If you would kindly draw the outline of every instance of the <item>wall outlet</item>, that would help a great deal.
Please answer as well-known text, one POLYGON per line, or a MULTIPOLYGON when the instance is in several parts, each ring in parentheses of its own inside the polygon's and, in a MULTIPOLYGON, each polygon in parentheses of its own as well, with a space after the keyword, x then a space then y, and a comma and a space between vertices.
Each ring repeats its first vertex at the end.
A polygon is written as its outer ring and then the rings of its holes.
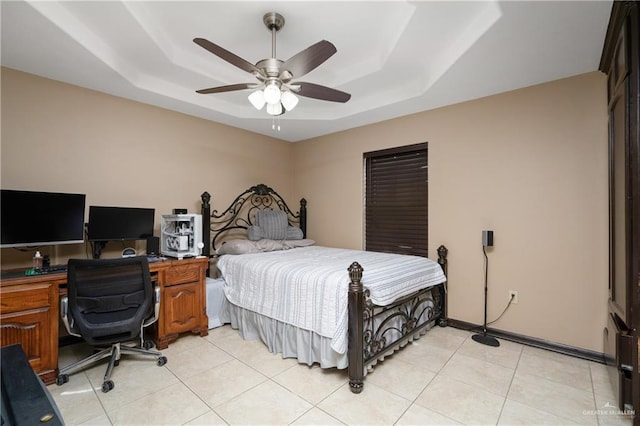
POLYGON ((513 290, 510 290, 509 293, 509 301, 510 299, 512 304, 517 304, 519 301, 518 296, 518 292, 513 290))

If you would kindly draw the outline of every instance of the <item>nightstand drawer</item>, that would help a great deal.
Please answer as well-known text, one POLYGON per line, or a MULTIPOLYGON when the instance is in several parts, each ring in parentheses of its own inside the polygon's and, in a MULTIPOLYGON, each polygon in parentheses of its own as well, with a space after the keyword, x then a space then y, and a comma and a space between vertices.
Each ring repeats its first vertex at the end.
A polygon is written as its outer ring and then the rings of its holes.
POLYGON ((179 284, 192 282, 196 282, 200 281, 202 275, 200 265, 189 264, 187 265, 176 265, 169 268, 165 271, 165 286, 169 286, 179 284))

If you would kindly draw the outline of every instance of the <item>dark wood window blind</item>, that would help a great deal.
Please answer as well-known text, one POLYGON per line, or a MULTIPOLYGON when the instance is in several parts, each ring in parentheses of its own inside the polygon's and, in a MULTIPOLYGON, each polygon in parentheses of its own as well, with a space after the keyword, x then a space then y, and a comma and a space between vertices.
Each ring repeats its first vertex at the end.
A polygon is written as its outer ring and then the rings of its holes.
POLYGON ((365 249, 371 251, 427 256, 428 238, 428 168, 427 143, 413 145, 366 153, 364 154, 365 168, 365 249))

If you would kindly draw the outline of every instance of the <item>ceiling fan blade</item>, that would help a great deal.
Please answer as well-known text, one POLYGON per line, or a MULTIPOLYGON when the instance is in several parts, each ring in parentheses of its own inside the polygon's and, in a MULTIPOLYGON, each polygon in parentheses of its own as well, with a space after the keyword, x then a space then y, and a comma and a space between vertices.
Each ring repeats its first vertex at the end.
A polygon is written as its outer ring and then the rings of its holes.
POLYGON ((249 83, 244 83, 240 84, 236 84, 216 87, 205 89, 195 91, 200 94, 209 94, 226 92, 233 91, 248 89, 252 89, 257 88, 262 86, 261 84, 249 83))
POLYGON ((203 38, 195 38, 193 41, 200 46, 217 56, 235 66, 249 73, 262 76, 266 78, 261 70, 254 65, 223 48, 203 38))
POLYGON ((345 103, 351 98, 351 94, 327 87, 311 83, 297 82, 293 84, 300 87, 296 92, 296 93, 301 96, 322 100, 345 103))
POLYGON ((323 40, 298 53, 286 61, 280 68, 284 71, 289 71, 289 73, 293 75, 293 78, 298 78, 308 73, 320 65, 338 51, 330 41, 323 40))

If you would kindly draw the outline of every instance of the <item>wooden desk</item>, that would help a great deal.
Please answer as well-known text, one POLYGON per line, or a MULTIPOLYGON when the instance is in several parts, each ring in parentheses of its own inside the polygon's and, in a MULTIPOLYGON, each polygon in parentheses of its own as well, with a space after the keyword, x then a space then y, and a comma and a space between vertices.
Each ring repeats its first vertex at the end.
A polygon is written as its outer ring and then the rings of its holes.
MULTIPOLYGON (((54 383, 58 372, 59 302, 60 294, 66 293, 66 273, 51 274, 5 278, 0 281, 0 347, 20 343, 33 369, 46 384, 54 383)), ((156 347, 161 350, 167 348, 170 343, 176 340, 180 333, 191 332, 205 337, 208 333, 208 319, 206 313, 206 298, 205 275, 209 260, 205 257, 180 260, 170 260, 149 263, 152 280, 161 288, 161 300, 159 320, 153 325, 156 347)))

